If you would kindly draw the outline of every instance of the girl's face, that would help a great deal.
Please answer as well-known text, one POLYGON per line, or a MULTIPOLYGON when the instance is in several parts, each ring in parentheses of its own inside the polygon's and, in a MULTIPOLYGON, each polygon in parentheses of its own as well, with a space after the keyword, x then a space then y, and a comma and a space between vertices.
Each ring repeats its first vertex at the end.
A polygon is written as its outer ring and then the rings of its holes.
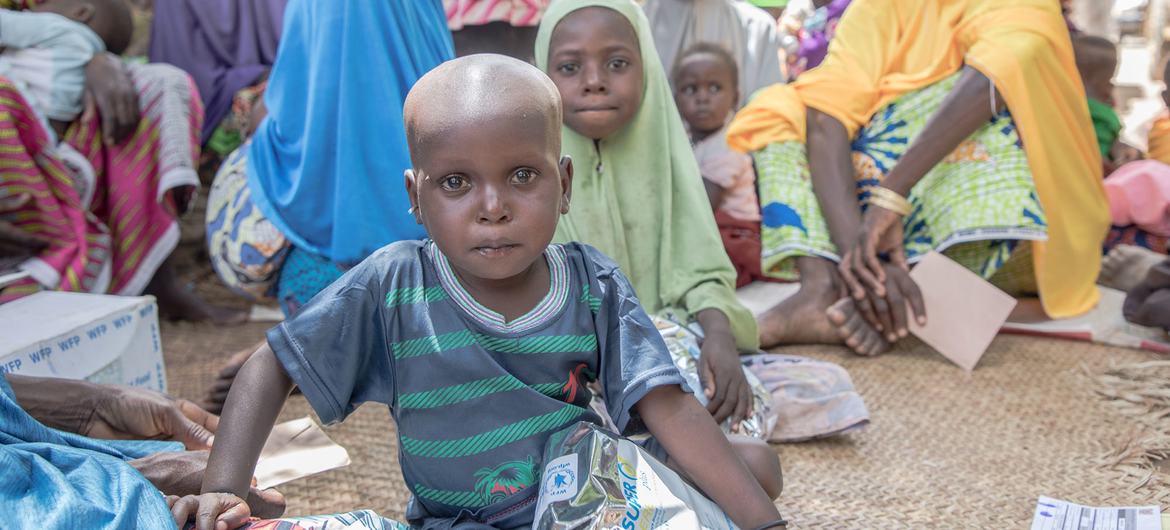
POLYGON ((639 42, 633 27, 625 17, 608 8, 590 7, 572 12, 557 24, 551 36, 548 61, 549 75, 562 95, 565 125, 582 135, 598 141, 620 131, 635 115, 640 105, 643 92, 643 59, 640 53, 639 42))

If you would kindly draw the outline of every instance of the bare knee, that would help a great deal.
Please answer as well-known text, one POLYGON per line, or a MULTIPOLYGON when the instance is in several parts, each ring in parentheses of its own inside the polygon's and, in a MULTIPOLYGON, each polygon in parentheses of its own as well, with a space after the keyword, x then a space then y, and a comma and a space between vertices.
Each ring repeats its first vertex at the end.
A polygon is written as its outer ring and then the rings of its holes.
POLYGON ((733 436, 729 438, 735 451, 751 472, 770 499, 779 499, 783 489, 783 482, 782 471, 779 456, 767 443, 757 439, 740 436, 733 436))

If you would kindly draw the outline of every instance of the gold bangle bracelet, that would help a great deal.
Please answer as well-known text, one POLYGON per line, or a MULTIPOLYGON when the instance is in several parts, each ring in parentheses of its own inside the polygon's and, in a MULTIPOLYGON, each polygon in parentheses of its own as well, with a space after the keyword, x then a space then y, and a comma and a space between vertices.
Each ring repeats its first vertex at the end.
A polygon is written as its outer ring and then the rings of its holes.
POLYGON ((880 186, 869 187, 871 203, 877 201, 880 207, 899 213, 904 216, 910 214, 913 208, 911 204, 905 197, 890 189, 880 186))
POLYGON ((909 215, 912 209, 907 201, 903 204, 888 200, 886 197, 877 195, 871 195, 866 202, 871 205, 880 207, 895 213, 904 217, 909 215))

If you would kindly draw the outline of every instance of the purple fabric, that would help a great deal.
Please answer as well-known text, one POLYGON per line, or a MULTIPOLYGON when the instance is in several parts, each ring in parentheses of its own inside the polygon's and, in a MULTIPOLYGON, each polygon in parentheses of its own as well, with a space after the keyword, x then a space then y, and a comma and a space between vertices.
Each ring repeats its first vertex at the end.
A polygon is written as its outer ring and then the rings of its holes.
POLYGON ((187 71, 195 80, 205 108, 205 117, 201 139, 204 144, 229 112, 236 92, 253 84, 271 67, 275 59, 287 0, 155 0, 149 55, 150 61, 168 63, 187 71))
POLYGON ((827 48, 833 36, 838 21, 852 0, 834 0, 826 6, 827 16, 823 26, 811 30, 807 28, 801 38, 798 56, 806 60, 804 70, 806 71, 815 67, 823 61, 827 54, 827 48))

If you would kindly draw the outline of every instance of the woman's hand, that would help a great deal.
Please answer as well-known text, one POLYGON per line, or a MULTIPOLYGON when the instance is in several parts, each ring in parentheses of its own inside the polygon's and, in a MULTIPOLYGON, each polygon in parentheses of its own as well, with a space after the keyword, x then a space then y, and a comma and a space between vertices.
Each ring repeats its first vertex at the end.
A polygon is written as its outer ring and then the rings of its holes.
POLYGON ((906 304, 909 303, 919 324, 925 324, 925 310, 920 291, 908 274, 909 270, 904 251, 902 217, 896 213, 876 205, 870 205, 863 217, 862 226, 856 247, 845 253, 839 266, 840 273, 850 295, 868 322, 891 342, 908 335, 908 324, 906 304), (878 254, 885 254, 887 261, 878 254))
POLYGON ((81 118, 84 123, 93 120, 96 114, 100 114, 102 136, 105 143, 111 145, 123 142, 137 129, 140 119, 139 103, 137 91, 125 68, 124 64, 118 56, 108 53, 94 55, 86 67, 86 88, 85 109, 81 118))
POLYGON ((97 438, 114 439, 156 439, 180 441, 190 450, 209 449, 219 421, 218 417, 200 408, 190 401, 175 398, 144 389, 120 386, 101 386, 103 392, 94 400, 92 416, 79 434, 97 438))

